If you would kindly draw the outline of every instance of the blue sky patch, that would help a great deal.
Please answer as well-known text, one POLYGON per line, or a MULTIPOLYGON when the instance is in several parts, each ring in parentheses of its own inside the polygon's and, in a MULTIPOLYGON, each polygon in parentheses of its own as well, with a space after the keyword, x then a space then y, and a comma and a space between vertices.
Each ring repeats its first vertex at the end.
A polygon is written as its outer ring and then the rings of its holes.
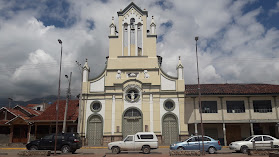
POLYGON ((88 20, 86 21, 87 27, 91 30, 93 30, 95 27, 95 22, 92 20, 88 20))
POLYGON ((76 18, 71 16, 70 11, 70 5, 67 1, 63 1, 49 0, 50 1, 46 1, 44 10, 41 11, 41 16, 37 19, 43 22, 45 26, 53 25, 56 27, 63 28, 67 27, 66 28, 70 27, 76 22, 76 18), (43 12, 45 12, 48 14, 43 14, 43 12))
POLYGON ((276 13, 271 15, 269 14, 271 9, 275 9, 276 7, 276 2, 277 4, 278 0, 270 0, 266 1, 262 0, 261 0, 248 4, 243 8, 243 12, 246 13, 252 10, 254 10, 260 7, 261 7, 263 11, 258 15, 257 20, 262 24, 268 29, 272 28, 273 27, 277 27, 275 28, 279 29, 279 13, 276 13))
POLYGON ((155 2, 155 4, 160 6, 163 10, 170 9, 174 6, 173 5, 172 3, 165 0, 162 0, 155 2))
POLYGON ((173 24, 172 21, 168 21, 166 22, 161 24, 160 26, 162 27, 171 28, 173 24))

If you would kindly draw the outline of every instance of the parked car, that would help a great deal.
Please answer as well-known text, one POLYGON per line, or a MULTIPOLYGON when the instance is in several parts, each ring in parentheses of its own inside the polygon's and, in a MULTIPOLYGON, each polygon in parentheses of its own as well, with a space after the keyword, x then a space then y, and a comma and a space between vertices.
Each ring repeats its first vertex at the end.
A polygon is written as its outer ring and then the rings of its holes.
POLYGON ((273 142, 273 146, 276 148, 278 148, 279 146, 279 140, 271 136, 267 135, 255 135, 251 136, 242 141, 236 141, 229 144, 229 148, 232 150, 239 151, 243 153, 247 153, 247 150, 253 148, 253 142, 255 142, 255 144, 261 144, 273 142))
MULTIPOLYGON (((57 150, 61 150, 62 153, 67 153, 71 152, 74 153, 77 149, 81 148, 82 144, 79 134, 75 133, 60 133, 58 134, 57 135, 57 141, 56 148, 57 150)), ((40 139, 29 142, 26 146, 27 149, 30 150, 54 150, 55 146, 55 134, 50 134, 40 139)))
MULTIPOLYGON (((192 136, 186 140, 181 142, 177 142, 173 144, 170 145, 170 150, 202 150, 202 136, 198 135, 200 136, 192 136)), ((221 150, 221 145, 219 140, 214 140, 213 138, 206 136, 204 136, 204 150, 210 153, 210 154, 214 154, 217 150, 221 150)))
POLYGON ((149 154, 151 149, 157 149, 158 147, 158 140, 154 132, 139 132, 134 135, 129 135, 122 141, 118 141, 109 143, 108 145, 108 149, 113 151, 112 152, 112 153, 117 154, 121 152, 122 151, 143 151, 144 154, 149 154))

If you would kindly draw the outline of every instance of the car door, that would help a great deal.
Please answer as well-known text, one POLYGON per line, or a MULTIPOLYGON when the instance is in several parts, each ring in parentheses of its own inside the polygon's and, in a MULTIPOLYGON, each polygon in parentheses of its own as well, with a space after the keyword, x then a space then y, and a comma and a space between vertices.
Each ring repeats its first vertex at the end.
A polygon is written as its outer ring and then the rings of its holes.
POLYGON ((131 136, 127 136, 127 138, 125 138, 124 143, 122 149, 125 150, 134 150, 134 137, 132 134, 131 136))
POLYGON ((195 137, 197 136, 193 137, 188 140, 187 141, 184 145, 184 149, 187 150, 199 150, 199 142, 197 137, 195 137))
MULTIPOLYGON (((262 142, 264 147, 267 148, 271 148, 271 142, 274 142, 274 139, 272 137, 268 136, 263 136, 263 142, 262 142)), ((274 143, 273 144, 274 146, 274 143)))
MULTIPOLYGON (((256 147, 262 147, 263 146, 262 141, 263 143, 262 136, 257 136, 255 137, 250 141, 253 142, 254 140, 255 142, 256 147)), ((250 143, 252 144, 252 147, 249 148, 253 148, 253 145, 254 144, 250 143)))
MULTIPOLYGON (((56 149, 59 149, 57 150, 61 149, 61 148, 64 143, 66 143, 65 140, 65 135, 59 134, 57 136, 57 142, 56 149)), ((52 146, 53 148, 54 150, 54 145, 52 146)), ((55 141, 55 137, 54 135, 54 139, 55 141)))
MULTIPOLYGON (((208 149, 210 145, 211 139, 207 138, 209 137, 204 137, 204 149, 205 151, 208 150, 208 149)), ((201 140, 201 142, 202 142, 202 141, 201 140)))
POLYGON ((53 145, 54 145, 54 142, 53 135, 48 135, 44 137, 40 140, 40 146, 39 144, 40 149, 51 150, 53 145))

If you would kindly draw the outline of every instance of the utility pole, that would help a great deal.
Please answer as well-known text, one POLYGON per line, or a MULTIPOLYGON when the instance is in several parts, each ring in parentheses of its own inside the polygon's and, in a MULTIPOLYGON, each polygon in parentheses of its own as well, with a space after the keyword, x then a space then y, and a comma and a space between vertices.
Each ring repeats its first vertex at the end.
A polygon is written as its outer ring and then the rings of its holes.
POLYGON ((197 49, 197 45, 198 37, 195 37, 196 43, 196 54, 197 64, 197 68, 198 84, 198 91, 199 97, 198 95, 199 103, 199 110, 201 122, 201 126, 202 140, 202 151, 201 155, 205 155, 204 148, 204 132, 202 118, 202 106, 200 98, 201 96, 200 88, 199 73, 198 58, 197 49))
POLYGON ((71 96, 71 91, 70 87, 71 83, 72 71, 70 74, 70 78, 68 79, 68 76, 69 75, 65 75, 66 79, 67 77, 69 84, 67 92, 67 96, 65 110, 64 116, 63 127, 63 131, 61 132, 65 133, 67 131, 66 126, 66 122, 67 116, 68 106, 69 100, 71 96))
POLYGON ((82 93, 83 77, 83 68, 81 64, 77 61, 76 62, 76 63, 80 71, 81 77, 81 84, 79 98, 79 112, 78 121, 77 132, 81 135, 79 136, 84 136, 82 135, 83 133, 83 120, 82 122, 83 117, 83 113, 82 98, 82 93))
POLYGON ((61 72, 62 56, 62 40, 58 39, 58 41, 61 46, 61 50, 60 63, 59 79, 58 92, 58 97, 56 105, 56 128, 55 139, 55 143, 54 148, 55 146, 54 151, 54 156, 56 156, 56 150, 57 142, 58 126, 58 119, 59 109, 60 93, 61 76, 61 72))

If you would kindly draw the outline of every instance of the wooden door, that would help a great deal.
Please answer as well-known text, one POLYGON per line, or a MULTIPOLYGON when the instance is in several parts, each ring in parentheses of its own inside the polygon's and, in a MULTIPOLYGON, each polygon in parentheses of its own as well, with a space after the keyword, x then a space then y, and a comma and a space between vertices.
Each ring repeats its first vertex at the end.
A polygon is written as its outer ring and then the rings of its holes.
POLYGON ((242 140, 241 133, 241 127, 238 125, 226 125, 226 130, 227 142, 228 146, 231 142, 242 140))

